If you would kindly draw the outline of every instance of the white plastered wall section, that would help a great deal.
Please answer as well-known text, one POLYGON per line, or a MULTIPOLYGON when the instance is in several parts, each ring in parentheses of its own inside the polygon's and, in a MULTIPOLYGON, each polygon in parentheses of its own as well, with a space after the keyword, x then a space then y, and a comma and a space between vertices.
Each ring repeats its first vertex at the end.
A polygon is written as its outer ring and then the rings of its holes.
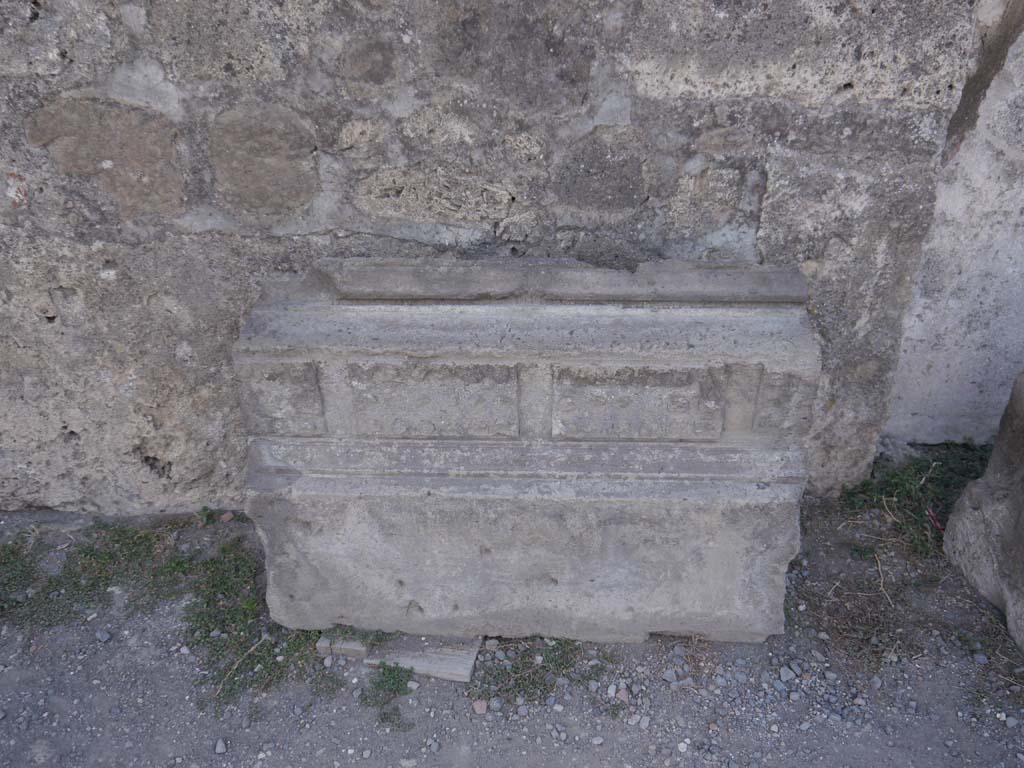
POLYGON ((982 103, 977 124, 943 172, 937 192, 935 218, 927 240, 912 302, 905 316, 902 346, 883 446, 889 450, 908 444, 966 440, 989 443, 995 434, 1014 379, 1024 368, 1024 37, 1020 37, 1009 51, 1004 68, 993 80, 982 103))

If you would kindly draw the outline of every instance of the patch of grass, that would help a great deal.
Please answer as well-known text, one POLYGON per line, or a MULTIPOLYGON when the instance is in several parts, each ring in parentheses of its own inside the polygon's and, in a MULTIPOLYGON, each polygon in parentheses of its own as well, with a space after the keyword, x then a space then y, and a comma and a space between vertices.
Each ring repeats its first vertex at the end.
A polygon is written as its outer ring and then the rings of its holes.
POLYGON ((400 731, 408 731, 412 729, 415 724, 402 716, 400 709, 397 705, 391 704, 381 709, 378 716, 378 723, 387 728, 400 731))
POLYGON ((392 700, 408 691, 408 684, 413 678, 413 669, 382 662, 379 668, 360 698, 361 704, 382 708, 389 704, 392 700))
POLYGON ((401 633, 378 630, 365 630, 354 627, 338 625, 324 633, 333 639, 343 639, 350 638, 359 641, 369 650, 376 649, 397 637, 401 633))
POLYGON ((201 526, 208 526, 213 524, 217 521, 218 512, 208 507, 204 506, 199 511, 195 513, 196 518, 201 526))
POLYGON ((19 605, 27 599, 27 590, 40 578, 35 560, 30 555, 30 544, 21 536, 17 540, 0 545, 0 620, 8 617, 10 612, 18 609, 19 605))
POLYGON ((89 530, 84 541, 68 552, 66 561, 58 575, 46 576, 39 571, 26 543, 16 542, 4 546, 5 575, 0 583, 0 606, 3 618, 16 624, 44 628, 84 618, 91 612, 111 602, 110 588, 116 586, 128 593, 131 610, 142 610, 168 597, 182 592, 191 561, 177 553, 168 531, 160 529, 101 524, 89 530))
POLYGON ((942 544, 942 530, 947 522, 953 506, 966 484, 984 473, 991 447, 968 444, 948 443, 927 448, 923 454, 897 466, 883 457, 876 462, 871 478, 843 491, 841 502, 848 509, 878 508, 886 514, 897 533, 911 552, 920 557, 929 557, 940 553, 942 544))
POLYGON ((267 613, 259 580, 261 566, 258 558, 237 539, 222 546, 217 556, 196 564, 192 589, 194 599, 185 612, 190 646, 198 650, 212 672, 215 684, 210 696, 218 711, 250 690, 265 690, 291 677, 310 677, 314 690, 331 693, 341 686, 339 678, 324 667, 314 650, 319 631, 288 630, 272 624, 267 613))
MULTIPOLYGON (((85 531, 76 544, 66 550, 63 566, 56 575, 48 575, 39 569, 34 533, 0 545, 0 620, 35 629, 80 622, 111 602, 113 586, 126 593, 128 610, 135 612, 149 609, 162 601, 191 594, 193 598, 185 610, 185 643, 200 656, 208 673, 201 680, 210 684, 208 696, 218 711, 250 690, 264 690, 288 678, 303 677, 317 694, 330 695, 345 684, 342 676, 325 667, 315 652, 318 631, 292 631, 274 624, 268 616, 261 582, 262 558, 248 550, 240 538, 223 545, 215 555, 207 559, 180 554, 175 540, 180 530, 196 523, 185 517, 148 527, 100 524, 85 531)), ((390 633, 342 629, 372 647, 391 639, 390 633)), ((199 525, 208 524, 200 515, 199 525)))
POLYGON ((526 640, 503 641, 497 650, 502 650, 506 656, 505 661, 495 660, 478 666, 471 694, 474 698, 489 698, 498 696, 512 702, 519 696, 530 702, 544 701, 555 690, 558 678, 564 678, 578 682, 590 679, 597 674, 599 665, 584 665, 585 651, 581 643, 568 640, 545 640, 537 637, 526 640))
POLYGON ((850 555, 855 559, 867 561, 873 560, 877 550, 871 546, 862 545, 854 543, 849 544, 850 555))
POLYGON ((603 711, 609 716, 614 719, 619 719, 624 714, 625 714, 628 708, 625 703, 617 699, 616 699, 606 704, 602 704, 603 711))

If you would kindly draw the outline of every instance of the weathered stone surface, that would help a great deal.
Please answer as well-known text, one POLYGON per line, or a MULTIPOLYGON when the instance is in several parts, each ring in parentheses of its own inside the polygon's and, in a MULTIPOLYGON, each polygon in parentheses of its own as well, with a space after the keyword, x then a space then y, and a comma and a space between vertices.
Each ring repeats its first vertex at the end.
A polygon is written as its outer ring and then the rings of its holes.
POLYGON ((274 363, 262 364, 257 363, 243 367, 241 374, 241 406, 246 429, 249 434, 260 435, 270 434, 285 435, 323 435, 326 431, 323 403, 321 397, 318 367, 313 363, 274 363))
MULTIPOLYGON (((196 0, 103 4, 90 0, 8 1, 0 12, 0 245, 9 260, 0 260, 4 392, 1 506, 15 508, 39 504, 127 513, 241 503, 242 436, 239 384, 230 374, 228 349, 265 276, 333 255, 436 259, 436 287, 450 279, 449 257, 516 266, 529 260, 526 279, 500 278, 537 297, 552 274, 537 261, 569 259, 600 267, 587 289, 602 295, 631 285, 622 302, 642 302, 668 284, 689 297, 714 284, 718 297, 745 293, 764 264, 798 264, 807 274, 825 374, 809 437, 813 488, 833 491, 866 470, 885 417, 899 328, 914 301, 905 349, 924 361, 943 343, 935 368, 911 365, 899 388, 924 399, 908 405, 903 438, 939 414, 951 414, 945 431, 990 433, 1020 350, 1014 324, 1014 234, 1019 225, 1015 56, 995 79, 976 125, 958 119, 964 183, 939 193, 939 214, 916 290, 917 247, 932 219, 932 195, 950 123, 988 87, 962 87, 982 51, 1013 34, 998 16, 1002 3, 900 2, 861 7, 822 0, 639 2, 599 8, 577 0, 501 3, 426 0, 406 3, 251 0, 243 4, 196 0), (133 182, 107 195, 110 168, 96 175, 64 174, 53 156, 29 144, 25 128, 40 108, 88 101, 132 114, 157 115, 118 159, 141 179, 170 119, 176 134, 164 196, 133 182), (316 153, 273 163, 298 192, 281 195, 275 174, 243 175, 244 153, 228 154, 243 188, 232 198, 212 160, 218 116, 258 102, 290 110, 308 125, 273 146, 316 153), (724 266, 691 287, 683 265, 668 283, 645 266, 664 260, 724 266), (953 318, 992 295, 995 309, 938 328, 932 318, 953 318), (971 136, 982 133, 986 150, 971 161, 971 136), (732 170, 743 174, 740 203, 734 193, 732 170), (618 278, 619 269, 647 276, 636 282, 618 278), (992 370, 991 382, 970 376, 970 370, 992 370), (260 189, 255 208, 242 199, 260 189)), ((760 370, 744 380, 725 375, 724 433, 752 428, 760 370)), ((523 404, 523 435, 545 423, 544 400, 523 404)), ((516 375, 543 378, 542 370, 522 364, 516 375)))
POLYGON ((173 215, 184 209, 184 188, 176 148, 177 131, 169 120, 155 113, 98 101, 77 99, 56 102, 34 113, 26 124, 27 138, 33 144, 47 149, 61 173, 98 177, 101 188, 117 201, 122 214, 126 219, 149 213, 173 215))
POLYGON ((811 444, 812 487, 819 492, 832 492, 862 476, 870 467, 887 413, 877 405, 887 400, 897 359, 902 313, 920 254, 921 242, 929 224, 932 200, 931 173, 922 163, 895 160, 879 163, 864 157, 847 163, 815 155, 781 151, 769 158, 766 168, 769 178, 757 240, 759 253, 766 262, 798 264, 809 281, 811 315, 823 339, 823 378, 813 415, 815 436, 811 444), (829 465, 843 468, 834 472, 819 471, 829 465))
POLYGON ((1005 613, 1009 632, 1020 647, 1024 650, 1024 374, 1019 374, 1001 422, 989 464, 983 477, 969 485, 957 503, 945 533, 945 551, 983 596, 1005 613))
POLYGON ((334 432, 344 431, 357 436, 406 437, 510 437, 518 434, 518 377, 514 367, 488 364, 460 365, 411 362, 399 365, 382 363, 354 363, 342 366, 333 377, 328 373, 326 397, 345 412, 336 414, 334 432))
POLYGON ((903 320, 901 353, 893 387, 892 412, 884 433, 894 448, 909 442, 936 443, 970 438, 980 443, 992 441, 1005 403, 1005 394, 1024 365, 1024 303, 1020 290, 1024 282, 1024 241, 1021 237, 1020 202, 1024 195, 1024 38, 1020 38, 1008 53, 1005 67, 988 87, 973 129, 939 177, 934 221, 924 243, 922 265, 914 281, 912 299, 903 320))
MULTIPOLYGON (((637 640, 651 632, 692 633, 733 640, 758 640, 781 629, 786 566, 798 545, 798 505, 806 472, 801 448, 821 363, 792 270, 767 270, 788 289, 768 288, 762 303, 753 282, 747 285, 748 304, 714 304, 716 291, 696 296, 693 284, 667 282, 673 276, 713 286, 694 270, 652 269, 606 281, 590 267, 545 264, 545 281, 537 284, 506 266, 449 263, 443 283, 420 263, 373 265, 361 259, 273 286, 252 312, 235 350, 237 368, 247 387, 265 387, 265 366, 319 366, 321 391, 306 393, 306 411, 315 411, 322 398, 330 438, 301 439, 292 425, 250 443, 247 510, 258 526, 268 557, 268 602, 275 619, 292 627, 325 627, 335 623, 436 634, 549 634, 603 640, 637 640), (658 276, 662 300, 628 306, 616 301, 658 276), (441 294, 459 296, 459 303, 423 300, 441 294), (504 299, 478 293, 486 285, 504 299), (787 289, 795 303, 779 301, 787 289)), ((290 391, 281 393, 277 412, 296 411, 290 391)))
POLYGON ((650 632, 703 635, 715 639, 755 641, 782 631, 785 572, 798 547, 799 484, 727 484, 694 480, 637 482, 496 478, 484 480, 389 475, 377 478, 344 476, 294 479, 283 493, 256 491, 247 508, 260 528, 268 559, 268 602, 274 619, 290 627, 322 628, 337 623, 429 634, 552 635, 610 641, 639 641, 650 632))
POLYGON ((710 373, 705 371, 642 369, 630 368, 610 370, 570 368, 559 368, 554 372, 553 411, 553 436, 562 439, 617 439, 715 441, 722 435, 723 402, 710 373))
POLYGON ((284 79, 290 66, 301 56, 308 55, 313 34, 322 25, 326 15, 326 4, 318 0, 292 0, 287 3, 266 2, 224 3, 208 0, 178 0, 172 3, 155 3, 149 8, 151 35, 160 42, 181 78, 200 81, 211 80, 235 80, 254 82, 272 82, 284 79))
POLYGON ((69 243, 57 237, 44 238, 20 228, 0 228, 0 348, 0 444, 0 508, 45 507, 107 515, 138 515, 141 511, 190 513, 204 505, 222 508, 239 507, 244 476, 245 434, 240 417, 238 383, 230 364, 230 345, 238 333, 241 312, 258 297, 260 284, 276 269, 303 269, 311 254, 292 243, 270 246, 247 238, 170 236, 166 240, 129 245, 107 242, 69 243))
POLYGON ((704 158, 694 158, 679 180, 675 194, 669 199, 667 216, 671 228, 668 247, 673 255, 722 261, 735 260, 756 261, 755 241, 760 221, 760 210, 765 182, 764 173, 753 167, 708 166, 704 158))
POLYGON ((312 199, 319 185, 315 152, 316 148, 315 136, 310 126, 293 111, 279 105, 247 103, 218 115, 211 129, 210 152, 217 183, 217 192, 229 205, 254 213, 274 214, 287 212, 305 205, 312 199))
POLYGON ((632 130, 599 126, 569 149, 556 171, 555 191, 563 204, 592 215, 604 216, 634 209, 642 203, 645 196, 644 182, 642 170, 643 157, 637 150, 637 140, 632 130))
POLYGON ((78 74, 75 70, 87 70, 92 65, 109 59, 113 45, 109 21, 100 4, 91 0, 53 0, 44 4, 11 0, 0 0, 0 76, 10 77, 45 76, 78 74))
POLYGON ((473 176, 438 167, 433 169, 409 169, 403 168, 385 169, 360 182, 356 204, 368 212, 383 216, 406 217, 419 221, 436 221, 478 224, 492 224, 508 216, 514 197, 509 191, 473 176))
POLYGON ((869 8, 853 4, 836 4, 821 0, 802 0, 766 3, 756 0, 710 4, 699 0, 647 0, 627 28, 633 47, 645 51, 627 61, 639 91, 659 98, 779 95, 807 105, 821 105, 842 96, 857 98, 899 99, 919 105, 952 108, 956 104, 974 42, 971 25, 959 6, 941 0, 880 4, 869 8))

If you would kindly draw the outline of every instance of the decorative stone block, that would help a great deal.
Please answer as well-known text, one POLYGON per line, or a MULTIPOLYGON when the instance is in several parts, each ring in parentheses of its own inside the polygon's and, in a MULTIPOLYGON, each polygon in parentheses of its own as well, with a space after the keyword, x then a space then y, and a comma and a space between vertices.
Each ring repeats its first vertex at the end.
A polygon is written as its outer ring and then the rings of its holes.
POLYGON ((268 558, 268 602, 274 619, 290 627, 325 628, 335 624, 443 635, 546 635, 598 640, 639 640, 655 632, 755 641, 782 630, 786 565, 799 549, 799 504, 806 472, 801 443, 820 368, 818 347, 803 306, 803 290, 796 270, 718 270, 667 263, 626 274, 561 263, 388 262, 339 260, 322 264, 311 274, 274 283, 250 315, 235 351, 239 373, 259 406, 249 447, 248 512, 257 524, 268 558), (313 385, 323 398, 321 422, 311 404, 313 385))

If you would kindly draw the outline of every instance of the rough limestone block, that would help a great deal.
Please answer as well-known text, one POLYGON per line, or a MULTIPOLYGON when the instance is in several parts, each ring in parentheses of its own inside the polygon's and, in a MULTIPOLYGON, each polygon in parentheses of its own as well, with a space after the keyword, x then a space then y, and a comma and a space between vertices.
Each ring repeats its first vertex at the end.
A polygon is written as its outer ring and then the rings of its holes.
POLYGON ((247 509, 264 541, 268 568, 268 603, 274 619, 290 627, 325 628, 335 624, 436 635, 532 635, 630 641, 658 632, 753 642, 782 631, 786 568, 799 546, 799 503, 806 475, 802 441, 821 366, 795 270, 730 270, 732 287, 711 270, 668 264, 619 275, 568 264, 421 264, 361 260, 330 265, 270 287, 249 318, 234 352, 243 387, 258 392, 272 430, 250 433, 247 509), (284 433, 275 419, 309 417, 310 433, 284 433), (313 383, 323 397, 323 434, 315 410, 287 404, 310 402, 313 383), (265 383, 269 370, 282 380, 276 390, 265 383))
POLYGON ((945 534, 945 552, 963 570, 967 578, 983 596, 1005 613, 1009 632, 1019 646, 1024 650, 1024 373, 1016 379, 1009 403, 1002 419, 990 461, 983 477, 969 485, 957 503, 945 534))

